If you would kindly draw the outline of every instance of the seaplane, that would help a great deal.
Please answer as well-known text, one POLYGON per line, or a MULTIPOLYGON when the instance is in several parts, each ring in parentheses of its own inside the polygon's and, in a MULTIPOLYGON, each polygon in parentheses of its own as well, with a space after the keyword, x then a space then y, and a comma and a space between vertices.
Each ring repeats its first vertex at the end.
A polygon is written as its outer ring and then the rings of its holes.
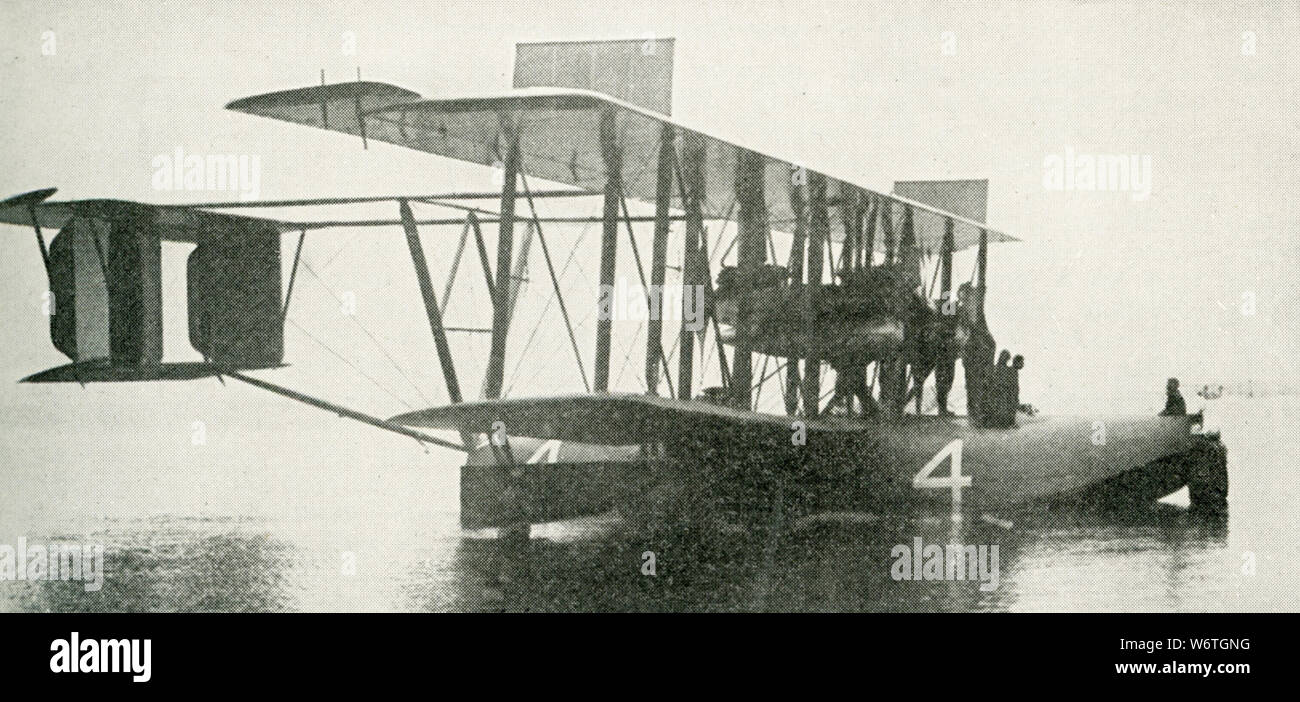
POLYGON ((50 341, 71 362, 25 377, 27 383, 193 381, 202 378, 234 379, 366 424, 466 454, 460 478, 462 526, 527 532, 531 525, 611 512, 695 523, 779 510, 788 516, 875 509, 940 510, 954 516, 1014 509, 1049 500, 1152 501, 1187 486, 1193 507, 1222 513, 1227 507, 1226 449, 1198 416, 1059 416, 1015 411, 1011 422, 985 422, 977 410, 991 386, 993 350, 971 348, 988 337, 984 311, 990 246, 1018 241, 985 223, 986 181, 909 181, 879 190, 688 127, 671 117, 672 39, 519 44, 513 89, 484 97, 428 98, 399 86, 366 80, 312 85, 235 99, 228 110, 345 134, 500 170, 500 191, 163 205, 111 199, 57 201, 48 187, 0 202, 0 222, 33 229, 57 308, 50 318, 50 341), (304 241, 314 232, 337 227, 400 227, 404 232, 449 403, 385 418, 300 392, 269 380, 285 363, 284 329, 304 241), (678 330, 672 372, 662 296, 647 294, 643 393, 611 390, 611 318, 599 314, 590 359, 577 340, 543 229, 583 219, 541 216, 537 203, 576 198, 600 198, 599 280, 602 291, 614 287, 620 240, 626 235, 644 291, 663 287, 670 268, 707 297, 705 330, 678 330), (553 288, 573 354, 574 392, 555 396, 503 395, 503 374, 511 340, 512 308, 528 246, 515 247, 520 225, 537 238, 553 288), (443 318, 444 305, 424 254, 420 229, 461 226, 457 262, 472 235, 491 300, 489 354, 480 399, 466 398, 443 318), (204 361, 172 362, 163 357, 161 244, 193 246, 186 262, 188 337, 204 361), (927 376, 961 362, 969 389, 966 414, 920 412, 927 376), (396 205, 396 219, 300 221, 255 212, 362 203, 396 205), (716 352, 721 386, 697 389, 696 360, 716 352), (709 254, 708 227, 733 220, 735 236, 725 252, 709 254), (953 254, 975 248, 972 278, 954 292, 953 254), (784 410, 764 411, 756 399, 764 381, 776 377, 784 410), (451 207, 455 217, 417 220, 411 203, 451 207), (669 266, 668 235, 676 227, 685 244, 669 266), (283 285, 281 259, 293 245, 293 264, 283 285), (647 227, 652 238, 646 260, 637 241, 647 227), (654 211, 633 217, 628 201, 654 211), (495 267, 487 252, 495 228, 495 267), (734 265, 712 269, 734 251, 734 265))

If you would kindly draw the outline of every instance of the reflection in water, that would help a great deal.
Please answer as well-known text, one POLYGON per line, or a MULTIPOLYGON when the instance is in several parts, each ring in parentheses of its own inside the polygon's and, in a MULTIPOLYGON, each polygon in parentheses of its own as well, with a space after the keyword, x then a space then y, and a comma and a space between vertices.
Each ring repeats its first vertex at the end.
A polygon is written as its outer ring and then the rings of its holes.
POLYGON ((1227 519, 1210 520, 1168 502, 1108 513, 1050 505, 954 523, 944 516, 848 515, 766 529, 632 531, 607 518, 537 527, 526 546, 505 550, 497 540, 471 537, 458 531, 455 512, 441 511, 378 520, 368 508, 342 518, 324 509, 319 517, 251 518, 159 518, 107 521, 74 538, 52 533, 46 540, 104 543, 105 579, 102 591, 88 594, 78 582, 0 582, 0 608, 30 611, 928 611, 1276 611, 1296 609, 1296 574, 1283 566, 1294 558, 1300 488, 1288 468, 1300 458, 1296 437, 1271 420, 1271 411, 1226 431, 1232 480, 1231 513, 1227 519), (998 546, 999 587, 986 593, 972 580, 894 580, 894 546, 913 544, 918 537, 923 543, 998 546), (348 553, 356 561, 355 573, 339 566, 348 553), (1258 574, 1242 568, 1247 553, 1258 574), (653 553, 653 575, 646 566, 653 553))
MULTIPOLYGON (((1038 586, 1044 559, 1146 561, 1130 578, 1167 586, 1157 597, 1176 604, 1178 593, 1195 582, 1196 553, 1223 548, 1227 522, 1202 518, 1177 507, 1161 504, 1117 513, 1059 510, 1019 516, 1025 520, 1009 528, 995 524, 934 518, 877 517, 814 526, 779 535, 773 549, 773 534, 760 532, 712 534, 680 530, 637 536, 622 534, 602 539, 560 543, 534 538, 525 554, 511 553, 492 540, 464 540, 456 553, 459 609, 478 611, 949 611, 1028 609, 1068 609, 1082 605, 1073 589, 1090 586, 1085 579, 1072 587, 1056 588, 1041 602, 1038 586), (895 580, 891 573, 895 545, 912 545, 917 537, 926 543, 998 546, 1000 587, 990 592, 981 591, 978 580, 895 580), (644 573, 647 551, 655 554, 655 575, 644 573)), ((1109 575, 1130 580, 1122 569, 1109 575)))
MULTIPOLYGON (((205 533, 224 526, 219 523, 167 519, 124 525, 90 535, 87 539, 104 544, 104 584, 98 592, 86 592, 81 582, 5 582, 11 605, 22 611, 199 612, 282 610, 291 606, 293 599, 287 591, 287 573, 292 569, 292 548, 266 534, 205 533)), ((73 540, 56 536, 47 540, 53 542, 73 540)))
MULTIPOLYGON (((397 581, 389 587, 367 587, 367 591, 392 601, 355 603, 353 608, 419 611, 949 611, 1076 608, 1078 592, 1096 586, 1089 574, 1094 569, 1100 581, 1119 579, 1158 588, 1147 595, 1095 608, 1142 608, 1143 601, 1189 607, 1180 594, 1196 588, 1202 553, 1222 548, 1227 533, 1224 522, 1209 522, 1167 504, 1136 512, 1090 513, 1060 509, 1019 518, 1010 529, 995 524, 934 518, 872 517, 807 526, 778 533, 733 530, 722 534, 677 529, 637 535, 618 530, 577 539, 534 538, 523 548, 506 548, 497 539, 459 539, 446 559, 413 550, 386 577, 397 581), (1000 587, 984 593, 976 580, 893 580, 891 549, 919 538, 926 544, 998 545, 1000 587), (653 574, 646 565, 653 553, 653 574)), ((88 594, 78 582, 4 583, 8 607, 25 611, 275 611, 300 609, 320 598, 303 590, 336 590, 348 576, 334 572, 332 558, 315 556, 244 523, 153 520, 111 528, 90 538, 106 541, 104 589, 88 594)))

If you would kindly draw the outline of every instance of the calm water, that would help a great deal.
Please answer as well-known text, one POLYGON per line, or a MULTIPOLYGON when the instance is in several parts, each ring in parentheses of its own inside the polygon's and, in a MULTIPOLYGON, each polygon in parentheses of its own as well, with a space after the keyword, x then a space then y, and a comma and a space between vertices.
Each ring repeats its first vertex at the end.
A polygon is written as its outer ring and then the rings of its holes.
POLYGON ((158 416, 159 400, 184 404, 184 388, 121 410, 121 394, 75 389, 78 412, 89 418, 117 406, 114 423, 92 422, 81 435, 46 436, 51 402, 32 393, 28 413, 8 423, 0 460, 5 470, 0 507, 0 541, 103 543, 106 575, 102 591, 87 594, 77 583, 0 582, 0 611, 212 611, 711 610, 1294 611, 1300 609, 1300 577, 1295 568, 1300 520, 1300 445, 1295 428, 1300 401, 1293 397, 1221 400, 1214 410, 1229 448, 1230 512, 1226 522, 1210 523, 1185 513, 1185 492, 1137 514, 1105 515, 1060 509, 952 524, 942 518, 863 514, 834 524, 807 525, 773 540, 764 535, 673 533, 628 536, 608 517, 536 528, 526 564, 502 581, 497 543, 461 533, 457 523, 456 465, 451 454, 422 454, 400 437, 388 437, 306 410, 281 406, 265 416, 206 415, 206 444, 193 447, 190 415, 158 416), (897 582, 890 577, 894 545, 931 542, 998 545, 1000 581, 997 590, 982 593, 974 582, 897 582), (160 425, 170 429, 148 437, 154 449, 173 441, 185 448, 143 451, 134 428, 160 425), (642 574, 646 551, 655 553, 655 575, 642 574), (222 431, 243 421, 258 430, 222 431), (1241 571, 1253 560, 1254 575, 1241 571))

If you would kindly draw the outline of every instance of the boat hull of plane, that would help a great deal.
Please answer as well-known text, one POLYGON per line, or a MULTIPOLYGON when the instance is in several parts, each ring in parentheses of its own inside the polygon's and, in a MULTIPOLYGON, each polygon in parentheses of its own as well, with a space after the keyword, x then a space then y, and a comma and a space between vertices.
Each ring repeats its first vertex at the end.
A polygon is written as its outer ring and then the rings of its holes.
POLYGON ((801 447, 738 431, 732 435, 663 446, 609 446, 513 437, 508 440, 515 469, 501 463, 486 442, 470 454, 461 476, 462 525, 469 528, 555 521, 616 509, 637 521, 676 523, 700 519, 745 520, 744 514, 766 513, 778 493, 789 510, 801 513, 844 511, 901 511, 928 514, 1001 512, 1052 499, 1114 502, 1154 500, 1189 484, 1195 503, 1221 509, 1226 505, 1226 455, 1220 442, 1191 433, 1189 417, 1022 417, 1021 426, 1005 430, 972 427, 960 418, 908 417, 897 423, 863 425, 863 432, 829 434, 801 447), (953 482, 960 493, 955 506, 953 482))

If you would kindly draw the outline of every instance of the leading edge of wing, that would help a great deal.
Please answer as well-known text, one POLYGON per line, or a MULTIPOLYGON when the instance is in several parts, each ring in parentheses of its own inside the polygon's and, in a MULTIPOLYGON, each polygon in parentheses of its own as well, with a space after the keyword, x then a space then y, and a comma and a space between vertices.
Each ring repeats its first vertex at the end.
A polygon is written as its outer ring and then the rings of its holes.
MULTIPOLYGON (((729 154, 743 149, 759 153, 768 164, 794 168, 802 166, 792 161, 758 152, 686 126, 670 118, 598 92, 563 88, 526 88, 479 96, 425 99, 413 92, 390 84, 361 82, 292 89, 242 98, 229 103, 226 109, 355 135, 362 134, 362 124, 369 138, 455 159, 489 165, 499 160, 497 131, 476 126, 461 134, 455 130, 454 119, 476 113, 501 114, 534 111, 598 112, 607 108, 635 117, 643 126, 670 125, 680 133, 696 135, 729 154), (425 125, 407 120, 422 116, 433 121, 425 125)), ((583 153, 560 159, 556 154, 529 154, 521 168, 530 175, 587 189, 599 189, 603 181, 594 135, 598 120, 568 120, 570 138, 559 140, 568 145, 588 143, 583 153)), ((911 199, 879 191, 827 174, 828 181, 940 218, 951 218, 958 227, 958 250, 975 243, 979 230, 986 232, 989 243, 1012 242, 1018 239, 992 227, 911 199)), ((768 194, 767 204, 776 223, 793 216, 782 187, 768 194)), ((654 179, 646 177, 640 182, 625 173, 624 184, 630 197, 641 199, 653 196, 654 179)), ((645 152, 632 159, 625 155, 625 164, 653 162, 656 146, 647 141, 639 145, 645 152)), ((731 167, 712 167, 723 180, 729 180, 731 167)), ((769 187, 789 179, 789 175, 767 177, 769 187)), ((832 231, 837 231, 839 217, 831 220, 832 231)))
MULTIPOLYGON (((391 84, 371 81, 354 81, 278 91, 250 96, 234 100, 226 105, 226 109, 260 115, 264 110, 323 104, 346 100, 364 100, 368 103, 379 101, 391 103, 418 101, 422 98, 420 94, 391 84)), ((363 109, 373 109, 375 105, 363 105, 363 109)))
MULTIPOLYGON (((594 393, 588 394, 468 402, 414 411, 392 417, 389 421, 397 424, 474 433, 492 434, 503 425, 508 435, 608 445, 632 445, 743 428, 790 434, 794 418, 735 409, 700 401, 690 401, 627 393, 594 393)), ((816 420, 799 420, 806 422, 808 430, 834 431, 833 427, 823 426, 816 420)))
POLYGON ((32 212, 42 228, 61 229, 73 215, 113 220, 147 220, 156 224, 162 240, 196 243, 200 237, 213 231, 238 232, 252 225, 273 227, 281 232, 296 231, 302 228, 303 224, 268 218, 215 212, 184 206, 163 205, 116 199, 101 199, 31 202, 22 200, 31 193, 0 201, 0 223, 22 226, 33 226, 32 212))

